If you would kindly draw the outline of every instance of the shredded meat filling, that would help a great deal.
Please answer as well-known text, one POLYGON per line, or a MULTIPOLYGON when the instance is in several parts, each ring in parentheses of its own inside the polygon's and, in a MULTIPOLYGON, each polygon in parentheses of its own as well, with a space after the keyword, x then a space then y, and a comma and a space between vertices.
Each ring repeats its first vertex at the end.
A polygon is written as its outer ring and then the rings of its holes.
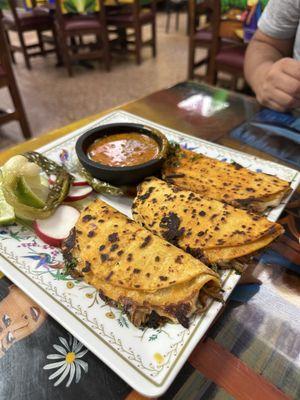
POLYGON ((214 299, 219 301, 223 301, 222 295, 219 292, 219 288, 212 285, 204 285, 204 286, 197 295, 197 292, 189 301, 179 304, 171 304, 161 307, 140 305, 128 298, 123 298, 119 299, 119 302, 113 300, 108 297, 101 291, 99 291, 100 298, 108 304, 114 307, 121 309, 128 317, 133 324, 138 327, 145 326, 153 328, 157 328, 167 322, 178 322, 186 328, 188 328, 191 316, 195 314, 202 314, 207 310, 209 298, 214 299))

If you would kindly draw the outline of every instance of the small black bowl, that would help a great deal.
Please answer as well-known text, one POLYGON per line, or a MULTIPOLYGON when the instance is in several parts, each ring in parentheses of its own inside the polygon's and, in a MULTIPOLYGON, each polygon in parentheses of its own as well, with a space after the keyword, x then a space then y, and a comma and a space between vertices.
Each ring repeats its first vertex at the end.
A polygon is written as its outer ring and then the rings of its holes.
POLYGON ((115 123, 98 127, 84 133, 77 141, 76 146, 76 150, 79 160, 85 169, 90 172, 92 176, 101 180, 118 186, 136 184, 140 182, 148 176, 156 174, 161 168, 168 151, 168 140, 162 133, 155 129, 140 124, 126 123, 115 123), (87 154, 87 151, 90 145, 100 138, 106 136, 123 133, 131 133, 133 132, 145 134, 156 140, 159 146, 160 150, 156 158, 142 164, 132 166, 114 167, 102 164, 91 160, 87 154))

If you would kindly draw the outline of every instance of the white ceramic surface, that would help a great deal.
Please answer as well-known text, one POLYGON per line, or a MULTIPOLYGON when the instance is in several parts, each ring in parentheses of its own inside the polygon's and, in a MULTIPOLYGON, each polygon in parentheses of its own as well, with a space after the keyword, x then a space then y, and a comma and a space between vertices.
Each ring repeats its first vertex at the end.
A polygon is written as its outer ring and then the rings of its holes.
MULTIPOLYGON (((104 304, 94 288, 67 276, 62 273, 62 259, 60 251, 41 242, 29 228, 17 224, 11 227, 0 228, 0 268, 6 276, 14 282, 47 311, 55 319, 69 331, 136 390, 146 396, 155 397, 164 393, 172 382, 196 345, 203 336, 222 307, 221 303, 213 302, 204 316, 196 317, 188 330, 179 325, 168 324, 160 329, 136 329, 120 311, 104 304)), ((215 144, 183 134, 122 111, 116 111, 39 149, 42 153, 56 161, 64 164, 74 172, 76 158, 74 146, 78 137, 87 130, 102 124, 118 122, 133 122, 153 126, 162 131, 170 140, 178 142, 182 146, 218 159, 229 162, 234 161, 252 170, 260 170, 289 181, 294 191, 300 181, 300 174, 295 170, 264 160, 215 144)), ((108 196, 99 196, 104 200, 122 212, 130 216, 131 199, 108 196)), ((233 271, 226 271, 222 277, 225 301, 241 277, 233 271)), ((268 213, 268 218, 273 221, 277 220, 285 205, 282 204, 268 213)))

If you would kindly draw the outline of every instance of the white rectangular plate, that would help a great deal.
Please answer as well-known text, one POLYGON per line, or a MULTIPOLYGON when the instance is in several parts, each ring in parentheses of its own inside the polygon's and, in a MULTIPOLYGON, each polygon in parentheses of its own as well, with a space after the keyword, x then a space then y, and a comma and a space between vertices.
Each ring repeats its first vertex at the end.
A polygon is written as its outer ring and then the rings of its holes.
MULTIPOLYGON (((62 259, 60 251, 41 242, 29 228, 19 225, 6 228, 0 228, 0 268, 5 274, 48 312, 55 319, 69 331, 136 390, 145 396, 154 397, 162 395, 170 385, 196 345, 206 332, 223 305, 213 301, 205 315, 196 317, 188 330, 177 324, 169 324, 159 329, 136 329, 120 311, 104 304, 93 287, 61 274, 62 259)), ((72 169, 76 158, 74 148, 77 138, 87 130, 103 124, 119 122, 133 122, 155 127, 163 132, 170 140, 178 142, 182 146, 215 158, 229 162, 234 161, 250 169, 275 175, 290 182, 294 191, 300 180, 300 174, 295 170, 175 131, 128 113, 116 111, 37 150, 56 161, 62 162, 72 169)), ((104 200, 122 212, 130 216, 131 199, 122 197, 100 196, 104 200)), ((241 277, 233 271, 226 271, 222 277, 225 301, 241 277)), ((277 220, 287 201, 270 212, 268 218, 273 221, 277 220)))

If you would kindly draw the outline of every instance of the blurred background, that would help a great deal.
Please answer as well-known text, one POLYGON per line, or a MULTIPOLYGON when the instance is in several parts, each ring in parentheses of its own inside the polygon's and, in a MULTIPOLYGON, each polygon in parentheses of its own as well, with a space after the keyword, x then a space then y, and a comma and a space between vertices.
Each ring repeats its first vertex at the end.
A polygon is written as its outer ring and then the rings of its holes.
POLYGON ((199 80, 234 90, 250 93, 243 80, 243 63, 246 47, 257 26, 257 21, 267 1, 225 0, 105 0, 1 0, 1 27, 0 112, 0 150, 22 140, 22 130, 25 137, 36 136, 82 118, 139 98, 161 89, 189 79, 199 80))

